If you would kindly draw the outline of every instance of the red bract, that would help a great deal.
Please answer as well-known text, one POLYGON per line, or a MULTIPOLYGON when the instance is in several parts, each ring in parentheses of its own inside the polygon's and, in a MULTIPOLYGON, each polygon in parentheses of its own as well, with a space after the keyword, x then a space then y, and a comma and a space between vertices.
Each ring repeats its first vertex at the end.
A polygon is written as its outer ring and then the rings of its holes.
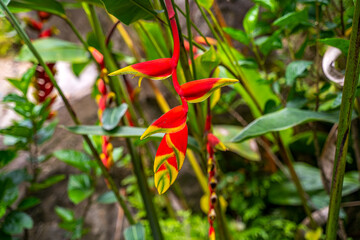
POLYGON ((187 146, 188 132, 187 125, 183 129, 178 132, 174 133, 170 133, 165 134, 158 148, 155 159, 154 164, 154 169, 155 177, 154 175, 155 185, 159 193, 160 194, 164 194, 170 186, 175 180, 183 164, 185 157, 186 150, 187 146))
POLYGON ((204 79, 188 82, 182 85, 181 86, 182 93, 186 101, 193 103, 195 103, 203 101, 207 98, 217 89, 224 86, 236 83, 239 81, 235 79, 219 78, 210 78, 208 79, 204 79))
POLYGON ((104 67, 104 58, 102 54, 96 49, 92 47, 89 47, 89 51, 90 51, 95 61, 99 64, 101 69, 105 68, 104 67))
POLYGON ((38 11, 37 14, 38 12, 38 16, 41 21, 44 22, 50 18, 51 16, 52 15, 48 13, 43 11, 38 11))
POLYGON ((173 133, 177 132, 181 130, 185 127, 186 123, 187 113, 187 109, 185 109, 182 105, 174 108, 164 114, 150 125, 139 139, 143 139, 155 133, 163 132, 164 133, 173 133))
POLYGON ((140 77, 139 83, 139 87, 140 85, 143 77, 154 80, 160 80, 168 78, 172 73, 173 70, 176 65, 174 67, 174 63, 171 58, 161 58, 163 59, 158 59, 140 63, 135 64, 118 70, 109 74, 111 76, 118 75, 131 74, 135 76, 136 77, 140 77))
POLYGON ((211 149, 216 149, 222 151, 226 151, 227 149, 225 145, 214 135, 212 133, 208 133, 207 138, 208 143, 209 147, 213 148, 211 149))

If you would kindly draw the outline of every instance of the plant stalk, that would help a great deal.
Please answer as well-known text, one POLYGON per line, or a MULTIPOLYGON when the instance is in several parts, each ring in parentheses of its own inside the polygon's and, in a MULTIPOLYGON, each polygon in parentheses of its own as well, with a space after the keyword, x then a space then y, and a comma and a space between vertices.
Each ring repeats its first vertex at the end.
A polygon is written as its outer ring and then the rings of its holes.
POLYGON ((355 6, 353 20, 352 33, 351 35, 346 68, 344 85, 340 110, 340 115, 336 148, 336 152, 333 173, 330 196, 329 215, 326 231, 326 240, 335 240, 338 227, 339 212, 340 208, 342 193, 342 188, 345 170, 349 135, 351 126, 352 112, 354 104, 355 95, 359 74, 359 64, 360 42, 360 27, 359 23, 360 19, 360 0, 357 0, 355 6))

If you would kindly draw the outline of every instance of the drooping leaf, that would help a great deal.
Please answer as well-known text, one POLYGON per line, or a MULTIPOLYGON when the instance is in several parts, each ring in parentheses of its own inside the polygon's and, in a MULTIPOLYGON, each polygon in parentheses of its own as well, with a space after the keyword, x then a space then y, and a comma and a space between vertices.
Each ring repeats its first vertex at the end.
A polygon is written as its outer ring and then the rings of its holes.
POLYGON ((39 204, 40 204, 41 200, 39 198, 33 197, 28 197, 24 199, 19 203, 19 204, 17 208, 19 209, 17 210, 21 210, 23 211, 35 206, 39 204))
POLYGON ((280 35, 281 34, 281 30, 277 30, 279 31, 275 31, 271 36, 266 36, 260 37, 255 40, 255 44, 258 46, 259 46, 260 51, 265 55, 267 55, 273 50, 282 48, 282 43, 280 35))
POLYGON ((230 27, 226 27, 222 29, 229 35, 235 40, 240 41, 238 42, 245 44, 243 45, 247 45, 251 42, 250 41, 248 37, 245 32, 239 29, 235 29, 230 27))
POLYGON ((125 240, 144 240, 146 239, 145 234, 145 230, 144 226, 140 223, 138 223, 129 227, 124 230, 124 234, 125 240))
POLYGON ((115 16, 117 18, 122 22, 128 25, 140 19, 147 19, 152 18, 153 15, 156 15, 156 13, 153 9, 151 4, 149 0, 101 0, 108 12, 115 16), (147 11, 143 9, 147 9, 149 11, 147 11))
MULTIPOLYGON (((89 57, 88 56, 88 52, 81 46, 74 43, 55 38, 47 38, 43 39, 40 39, 33 41, 33 44, 45 62, 51 62, 64 61, 74 63, 82 63, 88 61, 89 57)), ((17 60, 22 61, 28 61, 37 62, 36 58, 33 55, 25 44, 21 49, 18 56, 17 55, 17 60)))
MULTIPOLYGON (((135 127, 121 126, 117 127, 110 131, 106 131, 100 126, 93 125, 93 126, 84 125, 80 125, 78 126, 74 126, 66 127, 64 128, 73 133, 83 135, 83 134, 87 135, 104 136, 121 137, 128 138, 138 138, 143 135, 146 129, 144 128, 135 127)), ((188 141, 189 147, 193 150, 199 151, 199 146, 196 141, 193 137, 189 136, 188 141)), ((163 138, 164 134, 162 133, 158 133, 150 136, 149 138, 157 139, 159 140, 163 138)))
POLYGON ((16 211, 12 212, 6 217, 2 227, 2 229, 5 233, 10 234, 21 234, 24 229, 31 229, 33 226, 33 221, 31 217, 27 214, 23 212, 19 212, 16 211))
POLYGON ((295 79, 302 75, 308 68, 312 63, 312 61, 298 60, 300 61, 294 61, 292 62, 287 66, 285 76, 286 80, 286 84, 289 86, 293 85, 295 79))
POLYGON ((106 130, 113 130, 119 123, 121 119, 124 115, 126 112, 128 107, 126 103, 124 103, 119 106, 114 108, 106 108, 102 116, 102 127, 106 130))
POLYGON ((103 204, 109 204, 116 203, 117 201, 117 200, 114 193, 111 191, 109 191, 101 195, 97 198, 97 202, 103 204))
POLYGON ((85 174, 80 174, 78 175, 71 175, 69 179, 68 186, 68 195, 70 200, 75 204, 77 204, 89 197, 94 191, 94 189, 91 183, 91 180, 89 176, 85 174))
POLYGON ((5 150, 0 150, 0 168, 4 167, 5 166, 13 160, 17 155, 16 151, 12 151, 12 150, 7 149, 5 150))
POLYGON ((17 187, 15 183, 12 180, 12 179, 6 176, 0 176, 0 182, 1 186, 0 191, 0 205, 4 206, 5 207, 10 206, 18 197, 19 192, 17 187))
POLYGON ((15 10, 16 12, 21 11, 26 11, 31 10, 42 11, 57 15, 64 17, 65 17, 65 11, 63 7, 60 3, 55 0, 11 0, 9 7, 11 10, 15 10))
POLYGON ((284 130, 303 123, 314 121, 322 121, 327 122, 334 123, 338 122, 338 113, 331 113, 317 112, 292 108, 286 108, 279 111, 265 115, 257 119, 252 122, 246 127, 236 136, 231 140, 234 142, 240 142, 247 139, 263 135, 267 133, 277 131, 284 130))
POLYGON ((54 156, 60 160, 71 166, 75 167, 84 172, 90 172, 90 171, 92 167, 92 163, 90 157, 86 154, 85 153, 74 150, 58 150, 53 153, 54 156))
POLYGON ((60 217, 62 221, 66 222, 70 222, 74 220, 75 218, 74 212, 72 210, 57 206, 56 205, 55 210, 56 214, 60 217))
POLYGON ((320 39, 316 41, 323 43, 327 45, 332 46, 339 49, 346 57, 348 53, 349 45, 350 41, 348 39, 336 38, 326 38, 324 39, 320 39))
POLYGON ((58 120, 54 120, 46 126, 42 128, 37 132, 36 136, 36 140, 37 144, 41 145, 42 144, 50 139, 53 135, 55 131, 56 127, 58 123, 58 120))
POLYGON ((266 8, 272 11, 273 13, 277 8, 277 1, 275 0, 254 0, 254 2, 265 8, 266 8))
POLYGON ((36 191, 44 189, 49 187, 65 179, 65 175, 63 174, 58 174, 60 175, 55 175, 50 177, 43 181, 39 183, 34 183, 30 186, 30 190, 32 191, 36 191))

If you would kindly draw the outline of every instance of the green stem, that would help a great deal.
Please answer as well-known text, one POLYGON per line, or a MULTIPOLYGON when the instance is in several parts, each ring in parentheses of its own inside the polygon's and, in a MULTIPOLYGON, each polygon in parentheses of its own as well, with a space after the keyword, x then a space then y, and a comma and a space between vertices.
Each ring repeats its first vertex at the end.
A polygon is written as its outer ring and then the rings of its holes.
POLYGON ((193 77, 193 79, 197 79, 196 74, 196 69, 194 56, 193 49, 192 37, 191 24, 192 22, 190 18, 190 7, 189 0, 186 0, 186 16, 187 28, 188 32, 189 44, 190 50, 189 50, 192 67, 193 77))
MULTIPOLYGON (((149 221, 153 236, 155 240, 162 240, 163 238, 154 205, 153 206, 152 198, 144 171, 144 167, 141 160, 138 155, 131 140, 130 139, 126 139, 127 146, 129 150, 136 177, 139 185, 140 191, 145 208, 147 213, 147 217, 149 221)), ((102 52, 103 52, 106 66, 111 72, 117 70, 117 66, 108 49, 105 43, 105 38, 98 18, 96 14, 94 6, 83 3, 87 9, 89 13, 88 17, 94 28, 95 33, 99 42, 102 52)), ((131 101, 125 87, 123 82, 113 78, 110 78, 112 84, 113 90, 116 94, 118 100, 118 104, 121 104, 120 94, 129 106, 129 111, 133 119, 137 122, 136 115, 131 101)))
MULTIPOLYGON (((0 5, 9 18, 10 23, 11 23, 30 50, 36 58, 41 66, 44 68, 52 83, 57 90, 65 105, 73 121, 77 125, 81 124, 77 117, 75 112, 60 88, 55 79, 51 71, 45 63, 40 55, 31 42, 31 41, 23 29, 21 28, 19 23, 13 14, 9 10, 5 4, 0 0, 0 5)), ((114 193, 121 207, 123 208, 125 216, 126 216, 130 224, 135 224, 135 220, 133 219, 131 214, 126 204, 124 199, 122 197, 118 192, 114 182, 107 170, 103 164, 97 152, 90 139, 87 135, 81 135, 90 148, 94 156, 96 161, 100 168, 105 178, 109 183, 111 189, 114 193)))
POLYGON ((326 239, 331 240, 336 239, 336 235, 338 227, 339 212, 340 208, 342 193, 342 188, 345 170, 349 136, 351 125, 352 112, 354 104, 355 95, 359 74, 359 64, 360 42, 360 28, 359 24, 360 18, 360 0, 357 0, 354 11, 352 31, 349 48, 345 76, 340 113, 336 151, 331 188, 330 199, 328 224, 326 230, 326 239))

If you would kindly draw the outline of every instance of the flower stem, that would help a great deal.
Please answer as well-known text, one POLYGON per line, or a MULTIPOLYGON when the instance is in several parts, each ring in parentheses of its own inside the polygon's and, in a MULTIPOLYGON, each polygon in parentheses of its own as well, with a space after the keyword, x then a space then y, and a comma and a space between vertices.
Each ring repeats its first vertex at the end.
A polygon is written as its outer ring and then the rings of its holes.
MULTIPOLYGON (((0 5, 9 18, 10 23, 11 23, 30 50, 36 58, 41 66, 44 68, 52 83, 57 90, 65 105, 73 121, 77 125, 81 124, 77 117, 75 112, 59 86, 56 81, 51 71, 45 63, 40 55, 31 42, 31 41, 23 29, 21 28, 19 23, 13 14, 9 10, 5 4, 0 0, 0 5)), ((109 183, 111 189, 115 195, 120 205, 123 209, 126 216, 130 224, 135 224, 135 221, 132 216, 122 196, 118 192, 114 182, 104 165, 103 165, 99 156, 89 137, 86 135, 82 135, 85 141, 90 148, 94 156, 97 163, 101 169, 102 173, 109 183)))
POLYGON ((359 23, 360 19, 360 0, 357 0, 355 5, 354 12, 351 38, 350 39, 350 44, 348 54, 342 98, 340 110, 340 115, 336 148, 336 152, 333 173, 330 196, 329 215, 326 231, 326 239, 331 240, 336 239, 336 235, 338 227, 339 212, 340 208, 342 192, 342 188, 345 170, 349 135, 351 126, 352 112, 354 103, 356 88, 358 82, 359 70, 360 38, 360 27, 359 23))

